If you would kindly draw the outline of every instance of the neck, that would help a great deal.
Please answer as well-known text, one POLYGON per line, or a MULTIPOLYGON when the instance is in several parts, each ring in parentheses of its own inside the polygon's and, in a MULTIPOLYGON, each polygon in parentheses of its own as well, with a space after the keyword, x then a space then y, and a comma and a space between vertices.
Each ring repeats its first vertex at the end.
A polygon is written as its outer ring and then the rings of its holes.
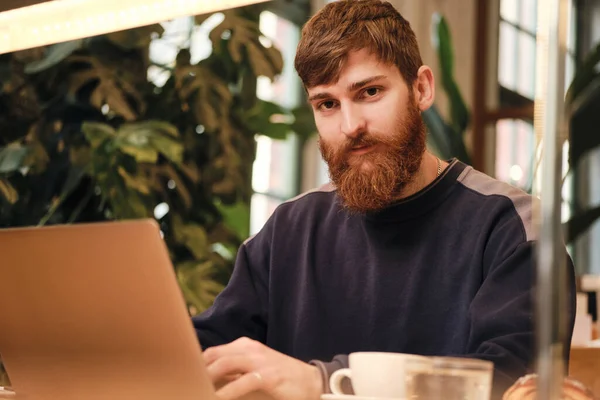
MULTIPOLYGON (((421 161, 419 169, 411 182, 404 186, 397 198, 399 200, 409 197, 420 191, 434 181, 438 176, 438 157, 426 151, 421 161)), ((449 164, 440 160, 440 165, 442 170, 449 164)))

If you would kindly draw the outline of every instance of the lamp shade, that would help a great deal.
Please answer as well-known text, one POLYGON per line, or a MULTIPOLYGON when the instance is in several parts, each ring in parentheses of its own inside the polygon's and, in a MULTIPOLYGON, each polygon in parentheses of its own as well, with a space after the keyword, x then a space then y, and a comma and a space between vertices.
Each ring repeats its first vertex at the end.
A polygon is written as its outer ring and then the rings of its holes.
POLYGON ((104 34, 108 33, 152 24, 183 16, 204 14, 262 2, 267 0, 51 0, 28 6, 0 12, 0 54, 56 43, 104 34))

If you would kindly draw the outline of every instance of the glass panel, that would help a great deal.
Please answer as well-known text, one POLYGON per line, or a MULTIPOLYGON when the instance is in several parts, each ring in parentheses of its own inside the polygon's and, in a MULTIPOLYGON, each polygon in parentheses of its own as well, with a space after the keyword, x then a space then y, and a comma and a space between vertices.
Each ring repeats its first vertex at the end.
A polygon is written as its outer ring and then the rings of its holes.
POLYGON ((576 44, 577 12, 576 7, 573 1, 569 1, 569 30, 567 40, 567 48, 570 53, 574 54, 576 50, 576 44))
POLYGON ((196 26, 192 36, 190 49, 191 57, 191 62, 194 64, 208 57, 212 51, 212 43, 209 38, 209 33, 218 25, 223 21, 224 17, 223 13, 218 13, 212 15, 200 25, 196 26))
POLYGON ((536 43, 535 38, 527 33, 519 32, 518 35, 518 62, 517 92, 533 100, 535 96, 535 76, 536 54, 536 43))
POLYGON ((271 149, 272 141, 270 138, 263 136, 259 136, 255 139, 257 143, 256 156, 253 166, 252 186, 254 191, 261 192, 268 192, 270 187, 271 161, 271 149))
POLYGON ((569 220, 571 216, 570 202, 572 201, 572 175, 568 174, 569 170, 568 160, 569 142, 570 141, 566 140, 563 146, 562 159, 562 174, 564 181, 562 188, 562 194, 561 219, 563 223, 569 220))
MULTIPOLYGON (((149 57, 152 62, 160 65, 170 67, 174 65, 176 56, 181 48, 189 47, 190 44, 188 38, 192 28, 193 18, 189 17, 184 17, 161 23, 164 29, 164 33, 161 37, 153 39, 150 44, 149 51, 149 57)), ((150 66, 148 69, 148 79, 161 88, 165 84, 171 75, 169 71, 157 66, 150 66)), ((210 45, 206 48, 205 44, 201 44, 203 50, 209 54, 212 51, 210 45)))
MULTIPOLYGON (((297 195, 298 139, 291 135, 285 140, 276 140, 263 136, 257 136, 257 154, 253 168, 253 188, 256 193, 251 199, 251 234, 259 231, 275 209, 283 200, 297 195)), ((281 51, 284 61, 284 69, 281 75, 272 82, 267 78, 259 77, 257 81, 257 95, 260 99, 273 102, 290 109, 295 107, 300 103, 301 85, 299 79, 295 73, 293 62, 296 48, 300 33, 300 29, 289 21, 280 17, 273 13, 265 11, 260 15, 260 29, 266 37, 260 40, 266 45, 273 45, 281 51)))
POLYGON ((536 33, 537 19, 537 0, 521 0, 520 9, 520 24, 521 28, 532 33, 536 33))
MULTIPOLYGON (((293 58, 295 54, 295 47, 299 38, 299 28, 292 23, 270 12, 262 12, 260 22, 261 32, 281 51, 284 59, 284 72, 273 82, 264 77, 259 77, 257 84, 257 94, 260 99, 274 102, 288 108, 294 108, 299 102, 299 91, 301 87, 299 80, 293 69, 293 58)), ((261 137, 257 137, 257 156, 255 163, 253 182, 254 190, 258 192, 275 194, 284 198, 292 197, 296 195, 297 145, 297 139, 291 136, 285 140, 273 140, 261 137)))
POLYGON ((568 54, 567 54, 566 58, 565 71, 565 92, 567 91, 574 77, 575 70, 576 66, 575 63, 575 59, 572 55, 568 54))
POLYGON ((498 79, 500 84, 505 87, 514 90, 516 85, 516 52, 517 32, 516 28, 501 20, 500 24, 499 51, 499 62, 498 71, 499 75, 498 79))
POLYGON ((533 175, 535 143, 533 125, 530 123, 520 120, 499 120, 496 125, 496 178, 526 190, 530 190, 533 175))
POLYGON ((501 0, 500 10, 500 14, 501 18, 514 24, 519 24, 519 0, 501 0))
POLYGON ((317 182, 319 186, 323 185, 329 182, 330 182, 330 180, 328 172, 328 167, 327 165, 321 156, 319 158, 319 165, 317 182))
POLYGON ((265 223, 275 210, 282 202, 282 201, 266 195, 257 193, 253 195, 251 200, 250 235, 254 235, 263 227, 265 223))
POLYGON ((272 84, 265 78, 259 78, 259 84, 266 85, 265 80, 270 86, 268 93, 258 93, 259 97, 268 100, 273 101, 285 107, 290 108, 297 107, 301 99, 301 83, 294 69, 294 60, 296 51, 296 47, 300 37, 300 28, 293 24, 293 23, 270 12, 266 11, 261 13, 260 24, 261 31, 265 34, 275 47, 281 51, 284 62, 284 66, 282 74, 272 84))

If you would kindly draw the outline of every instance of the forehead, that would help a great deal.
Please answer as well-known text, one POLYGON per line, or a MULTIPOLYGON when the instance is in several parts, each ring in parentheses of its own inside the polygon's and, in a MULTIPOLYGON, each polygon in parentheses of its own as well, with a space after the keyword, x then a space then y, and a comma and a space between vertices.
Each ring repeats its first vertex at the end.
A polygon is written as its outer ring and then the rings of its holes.
POLYGON ((391 84, 404 85, 404 80, 398 68, 394 65, 387 64, 380 61, 377 56, 365 49, 349 53, 348 57, 340 73, 338 81, 324 85, 320 85, 307 89, 309 96, 325 91, 329 92, 336 91, 344 91, 354 83, 363 81, 375 76, 385 76, 387 81, 391 84))

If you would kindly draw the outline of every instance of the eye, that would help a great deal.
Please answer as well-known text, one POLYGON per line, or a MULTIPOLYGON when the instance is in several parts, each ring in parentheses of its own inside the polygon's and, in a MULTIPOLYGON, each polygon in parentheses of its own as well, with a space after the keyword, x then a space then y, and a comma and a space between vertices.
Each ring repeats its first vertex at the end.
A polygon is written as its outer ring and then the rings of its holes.
POLYGON ((363 93, 364 93, 365 97, 373 97, 380 93, 380 88, 376 87, 368 87, 370 88, 366 88, 363 93))
POLYGON ((334 108, 335 106, 335 102, 330 100, 322 102, 317 106, 317 109, 322 110, 330 110, 334 108))

